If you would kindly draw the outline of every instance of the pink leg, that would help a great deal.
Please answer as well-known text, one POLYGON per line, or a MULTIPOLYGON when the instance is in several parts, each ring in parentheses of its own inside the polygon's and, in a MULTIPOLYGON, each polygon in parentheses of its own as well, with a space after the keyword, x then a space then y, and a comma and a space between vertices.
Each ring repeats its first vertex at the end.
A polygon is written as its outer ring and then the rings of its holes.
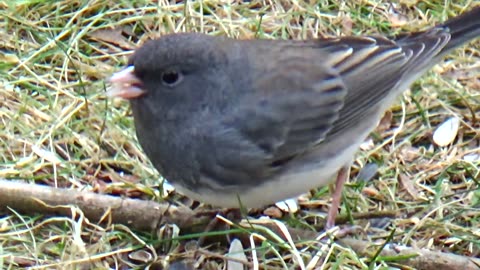
POLYGON ((340 206, 342 191, 342 189, 349 175, 349 171, 350 167, 342 167, 338 172, 335 184, 335 189, 333 194, 332 195, 332 202, 328 212, 327 219, 325 227, 327 229, 331 228, 336 225, 335 224, 335 220, 338 213, 338 210, 340 206))

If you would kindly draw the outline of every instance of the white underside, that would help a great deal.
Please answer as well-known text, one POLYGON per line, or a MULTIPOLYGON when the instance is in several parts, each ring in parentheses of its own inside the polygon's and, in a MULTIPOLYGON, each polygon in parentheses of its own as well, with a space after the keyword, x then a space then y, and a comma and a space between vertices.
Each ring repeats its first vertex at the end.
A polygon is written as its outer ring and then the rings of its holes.
POLYGON ((353 144, 340 155, 332 156, 321 168, 310 170, 306 170, 299 173, 286 174, 250 189, 246 190, 240 190, 235 193, 228 191, 203 189, 196 192, 191 191, 176 185, 175 186, 179 192, 195 200, 216 206, 230 208, 235 208, 241 205, 245 207, 260 207, 303 194, 314 188, 325 186, 334 181, 339 169, 344 166, 350 166, 351 161, 354 154, 358 148, 358 144, 353 144))

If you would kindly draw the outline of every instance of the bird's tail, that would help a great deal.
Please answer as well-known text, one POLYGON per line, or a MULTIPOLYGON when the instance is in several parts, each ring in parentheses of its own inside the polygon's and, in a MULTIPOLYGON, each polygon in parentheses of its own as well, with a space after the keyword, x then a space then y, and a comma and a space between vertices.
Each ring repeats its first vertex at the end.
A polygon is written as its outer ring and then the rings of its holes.
POLYGON ((457 47, 471 40, 480 36, 480 6, 477 6, 471 10, 451 19, 440 25, 435 28, 443 28, 448 29, 451 36, 450 40, 442 50, 440 54, 444 54, 457 47))

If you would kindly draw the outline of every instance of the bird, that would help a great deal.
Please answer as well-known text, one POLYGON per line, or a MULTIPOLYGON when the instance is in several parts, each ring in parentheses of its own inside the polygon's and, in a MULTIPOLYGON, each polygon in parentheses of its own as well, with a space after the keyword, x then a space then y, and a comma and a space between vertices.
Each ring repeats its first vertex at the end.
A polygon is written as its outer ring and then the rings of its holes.
POLYGON ((480 5, 469 11, 424 31, 388 36, 347 36, 302 40, 236 39, 199 33, 173 33, 148 41, 134 51, 124 69, 115 73, 108 79, 111 86, 107 95, 129 100, 131 106, 137 138, 144 152, 161 175, 174 185, 180 193, 206 204, 230 208, 265 206, 335 182, 335 188, 326 221, 327 228, 333 226, 340 202, 342 188, 349 175, 349 170, 359 146, 376 126, 383 114, 412 83, 454 49, 480 36, 480 5))

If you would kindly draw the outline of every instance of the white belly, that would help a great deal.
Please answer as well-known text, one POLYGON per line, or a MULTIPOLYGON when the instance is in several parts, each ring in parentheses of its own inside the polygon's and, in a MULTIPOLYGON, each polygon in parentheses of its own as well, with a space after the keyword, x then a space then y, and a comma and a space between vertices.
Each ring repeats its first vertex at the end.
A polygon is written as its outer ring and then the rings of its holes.
POLYGON ((266 205, 275 203, 279 201, 298 196, 315 188, 324 186, 335 180, 338 170, 344 166, 350 166, 351 161, 354 154, 358 148, 358 144, 353 144, 340 155, 328 159, 321 167, 309 169, 289 174, 284 174, 265 183, 258 183, 258 186, 243 190, 215 190, 205 189, 194 191, 185 189, 177 185, 175 186, 179 192, 193 199, 219 207, 236 208, 240 206, 239 199, 243 207, 262 207, 266 205))

